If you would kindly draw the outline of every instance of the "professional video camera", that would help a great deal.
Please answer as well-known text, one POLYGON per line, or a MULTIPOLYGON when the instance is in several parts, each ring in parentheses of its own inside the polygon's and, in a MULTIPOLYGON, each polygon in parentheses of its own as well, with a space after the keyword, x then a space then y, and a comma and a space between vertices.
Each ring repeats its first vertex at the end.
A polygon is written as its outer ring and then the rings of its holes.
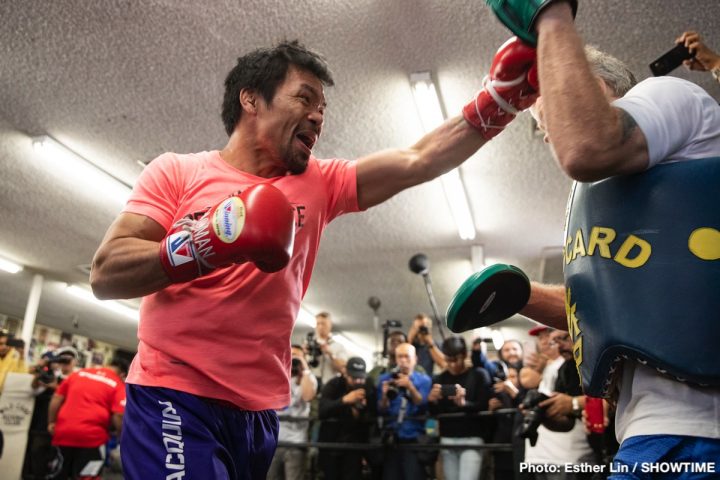
POLYGON ((528 391, 523 401, 523 417, 521 425, 518 428, 518 435, 522 438, 529 439, 532 446, 535 446, 538 436, 537 430, 545 417, 545 409, 537 405, 550 397, 541 393, 536 389, 528 391))
POLYGON ((407 396, 407 390, 403 387, 399 387, 394 383, 399 377, 400 370, 397 367, 390 372, 391 379, 388 383, 388 389, 386 395, 388 400, 392 401, 400 395, 407 396))
POLYGON ((317 367, 319 364, 319 360, 323 353, 319 343, 315 337, 315 331, 311 331, 307 333, 306 340, 307 349, 308 365, 313 368, 317 367))

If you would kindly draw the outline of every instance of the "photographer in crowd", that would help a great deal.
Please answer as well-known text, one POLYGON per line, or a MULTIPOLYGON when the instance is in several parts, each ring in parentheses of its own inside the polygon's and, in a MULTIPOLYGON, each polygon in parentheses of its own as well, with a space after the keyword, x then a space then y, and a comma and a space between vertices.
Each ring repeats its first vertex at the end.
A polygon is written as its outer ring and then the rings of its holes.
POLYGON ((437 345, 432 335, 432 321, 428 315, 421 313, 416 315, 408 332, 408 343, 412 344, 415 348, 417 357, 417 364, 422 367, 425 373, 431 377, 433 374, 434 366, 437 364, 440 369, 444 370, 446 367, 444 357, 437 345))
MULTIPOLYGON (((378 403, 378 414, 389 417, 386 427, 396 443, 400 445, 417 443, 420 436, 425 433, 424 420, 416 417, 425 415, 427 408, 427 398, 431 388, 431 380, 429 376, 415 371, 417 360, 415 347, 408 343, 402 343, 395 350, 396 370, 379 376, 380 397, 378 403)), ((415 480, 425 478, 424 470, 416 451, 402 448, 391 448, 386 457, 383 468, 383 478, 390 480, 415 480)))
MULTIPOLYGON (((540 387, 527 393, 523 403, 525 422, 523 426, 528 439, 537 434, 537 444, 533 447, 526 447, 526 463, 558 466, 560 472, 564 472, 563 465, 567 464, 594 463, 594 455, 586 436, 585 429, 580 419, 584 403, 579 375, 573 356, 573 343, 568 331, 552 330, 549 336, 549 343, 558 350, 560 356, 545 368, 540 387)), ((590 478, 580 473, 567 472, 559 479, 568 480, 590 478)), ((551 478, 545 473, 534 478, 551 478)))
POLYGON ((22 360, 20 353, 14 348, 8 344, 9 340, 9 332, 4 329, 0 329, 0 392, 1 394, 4 383, 7 374, 12 372, 17 373, 26 373, 27 371, 22 360))
MULTIPOLYGON (((310 413, 310 406, 317 393, 317 380, 308 367, 302 346, 298 345, 291 345, 291 400, 289 406, 278 413, 280 423, 278 441, 282 442, 299 443, 307 442, 309 421, 283 420, 283 417, 308 417, 310 413)), ((306 453, 305 448, 277 447, 267 475, 267 480, 301 480, 304 476, 306 465, 306 453)))
POLYGON ((35 399, 28 435, 28 442, 23 470, 25 479, 45 479, 48 472, 48 463, 52 457, 51 436, 47 430, 48 420, 48 411, 51 399, 57 388, 76 369, 78 353, 73 347, 62 347, 52 352, 45 352, 38 363, 29 369, 33 377, 32 386, 35 399))
POLYGON ((525 351, 523 356, 522 367, 520 371, 520 384, 528 390, 538 388, 544 377, 548 377, 547 383, 548 388, 552 389, 557 371, 564 361, 558 351, 557 345, 551 342, 550 335, 555 329, 542 325, 538 325, 528 331, 528 335, 537 337, 536 344, 536 348, 525 351), (546 366, 550 370, 545 371, 546 366))
POLYGON ((308 335, 305 347, 312 373, 316 376, 320 383, 320 388, 328 382, 332 378, 342 373, 347 359, 347 353, 343 345, 332 338, 332 319, 330 314, 326 312, 322 312, 315 315, 316 323, 315 332, 308 335))
POLYGON ((710 72, 716 81, 720 82, 720 56, 712 50, 703 42, 701 37, 697 32, 691 31, 686 31, 681 36, 676 39, 676 43, 684 45, 694 56, 682 63, 690 70, 703 71, 710 72))
MULTIPOLYGON (((374 387, 367 377, 365 361, 359 357, 352 357, 347 362, 344 375, 332 379, 323 387, 319 405, 319 418, 322 422, 320 427, 319 442, 348 443, 368 443, 370 427, 376 411, 376 396, 374 387)), ((363 453, 357 450, 341 450, 321 449, 319 458, 320 465, 326 480, 362 479, 363 453)))
MULTIPOLYGON (((492 432, 492 422, 489 417, 482 417, 471 414, 488 409, 488 402, 492 395, 492 384, 490 376, 484 368, 472 368, 468 361, 468 349, 463 337, 454 336, 446 339, 441 347, 447 369, 433 378, 433 385, 428 397, 429 408, 432 415, 464 412, 471 415, 439 419, 440 444, 445 445, 480 445, 484 443, 483 436, 489 438, 492 432)), ((444 480, 476 480, 479 476, 482 466, 483 453, 480 449, 454 450, 441 450, 444 480)))
MULTIPOLYGON (((397 330, 389 333, 386 340, 386 350, 385 348, 386 355, 382 362, 378 364, 368 373, 368 377, 373 384, 377 386, 380 375, 395 370, 397 366, 395 359, 395 350, 397 346, 403 343, 407 343, 407 336, 401 331, 397 330)), ((420 371, 419 368, 416 366, 416 370, 420 371)))

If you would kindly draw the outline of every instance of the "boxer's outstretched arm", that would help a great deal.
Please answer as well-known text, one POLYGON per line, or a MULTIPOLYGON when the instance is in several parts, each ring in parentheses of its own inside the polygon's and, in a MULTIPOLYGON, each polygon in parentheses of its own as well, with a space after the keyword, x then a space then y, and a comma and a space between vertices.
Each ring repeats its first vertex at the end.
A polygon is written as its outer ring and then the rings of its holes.
POLYGON ((530 106, 537 96, 536 61, 536 50, 513 37, 503 44, 496 53, 488 75, 481 90, 463 109, 463 115, 448 120, 433 131, 427 134, 409 149, 382 151, 360 159, 357 166, 358 205, 364 209, 380 203, 407 188, 430 180, 455 168, 477 151, 485 142, 501 132, 515 117, 518 112, 530 106))
POLYGON ((165 229, 149 217, 130 213, 123 213, 111 225, 94 257, 90 277, 90 282, 95 296, 100 299, 119 298, 134 298, 152 293, 170 285, 170 281, 161 264, 159 255, 160 243, 166 235, 165 229))
POLYGON ((561 168, 571 177, 580 181, 593 181, 617 175, 643 171, 648 165, 648 153, 646 139, 631 116, 622 110, 611 106, 601 87, 598 79, 592 73, 584 52, 583 43, 574 26, 571 8, 567 2, 556 2, 540 14, 537 24, 539 34, 538 59, 545 127, 561 168))
POLYGON ((563 330, 568 330, 565 306, 565 287, 561 285, 551 285, 531 282, 531 294, 528 303, 519 313, 531 319, 556 329, 563 330))
POLYGON ((433 179, 455 168, 477 151, 486 141, 461 115, 446 121, 436 129, 422 137, 419 142, 407 149, 386 150, 358 159, 357 171, 358 204, 362 210, 379 204, 405 189, 433 179))

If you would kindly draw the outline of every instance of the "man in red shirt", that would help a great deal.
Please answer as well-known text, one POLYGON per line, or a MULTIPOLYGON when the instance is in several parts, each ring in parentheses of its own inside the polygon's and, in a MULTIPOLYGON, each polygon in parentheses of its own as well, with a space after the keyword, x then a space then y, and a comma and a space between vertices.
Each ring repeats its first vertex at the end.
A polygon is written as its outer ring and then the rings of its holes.
POLYGON ((125 405, 125 387, 121 376, 127 374, 127 367, 117 360, 106 367, 80 369, 68 377, 57 389, 51 400, 48 412, 48 430, 52 436, 52 444, 58 451, 55 479, 79 479, 88 480, 101 478, 100 474, 105 458, 105 445, 108 441, 110 422, 120 433, 125 405))

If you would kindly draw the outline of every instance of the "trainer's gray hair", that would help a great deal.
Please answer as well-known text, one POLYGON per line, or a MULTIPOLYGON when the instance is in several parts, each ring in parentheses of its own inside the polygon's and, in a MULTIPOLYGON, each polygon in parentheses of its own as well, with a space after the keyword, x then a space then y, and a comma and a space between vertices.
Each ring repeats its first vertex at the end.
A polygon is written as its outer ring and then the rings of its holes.
POLYGON ((585 53, 593 73, 602 79, 615 96, 619 98, 625 95, 637 82, 634 75, 624 62, 611 55, 601 51, 590 45, 585 45, 585 53))

